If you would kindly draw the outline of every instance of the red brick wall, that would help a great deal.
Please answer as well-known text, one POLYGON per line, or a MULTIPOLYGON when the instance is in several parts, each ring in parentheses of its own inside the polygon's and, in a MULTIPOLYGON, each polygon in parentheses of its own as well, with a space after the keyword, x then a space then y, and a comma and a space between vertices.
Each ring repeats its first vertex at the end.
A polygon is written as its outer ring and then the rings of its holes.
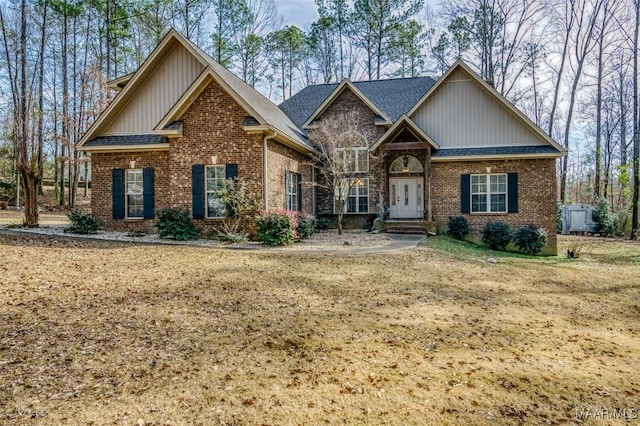
POLYGON ((478 234, 485 224, 489 221, 504 221, 515 229, 528 224, 535 224, 547 230, 549 240, 547 253, 555 253, 557 241, 556 234, 556 205, 557 195, 556 168, 554 159, 541 159, 537 160, 485 161, 450 162, 432 163, 433 177, 433 212, 434 220, 438 222, 439 232, 446 232, 449 216, 466 216, 474 233, 478 234), (485 174, 487 167, 491 167, 491 173, 507 173, 514 172, 518 173, 518 213, 486 214, 462 214, 460 208, 460 175, 465 174, 485 174))
MULTIPOLYGON (((242 124, 248 113, 216 83, 212 82, 197 98, 183 116, 183 137, 170 140, 170 150, 166 152, 103 154, 92 154, 93 189, 92 208, 97 217, 103 221, 104 229, 121 230, 136 229, 153 233, 154 229, 151 220, 112 220, 111 169, 115 167, 128 168, 131 160, 137 161, 136 168, 155 167, 155 203, 156 211, 166 207, 175 207, 191 211, 192 205, 192 164, 210 165, 212 155, 217 157, 216 163, 220 165, 230 163, 238 164, 238 178, 247 182, 253 196, 263 200, 262 182, 263 136, 258 134, 249 135, 242 129, 242 124)), ((269 141, 269 166, 268 177, 270 181, 268 207, 278 210, 284 209, 284 171, 288 170, 303 174, 305 181, 311 181, 311 168, 305 156, 275 141, 269 141)), ((218 219, 195 220, 196 225, 206 234, 221 224, 218 219)), ((304 213, 312 213, 313 203, 311 185, 304 185, 304 213)))
MULTIPOLYGON (((262 135, 248 135, 242 128, 243 119, 249 114, 216 83, 212 82, 197 98, 183 116, 183 138, 171 139, 169 155, 170 165, 171 205, 191 211, 192 201, 192 189, 191 167, 195 164, 211 165, 211 156, 217 156, 217 164, 238 163, 238 178, 247 181, 262 182, 262 135)), ((263 198, 260 186, 256 185, 253 192, 256 197, 263 198)), ((205 219, 204 222, 212 222, 205 219)))
POLYGON ((284 210, 285 206, 285 172, 288 171, 301 174, 303 181, 303 212, 307 214, 313 214, 313 189, 312 181, 313 177, 312 172, 311 158, 277 142, 269 140, 267 147, 267 165, 268 185, 267 190, 268 196, 267 209, 270 211, 277 211, 284 210))
MULTIPOLYGON (((374 135, 375 140, 369 141, 371 146, 377 139, 383 135, 385 131, 384 127, 375 125, 376 114, 357 96, 350 89, 346 88, 323 113, 320 119, 324 116, 330 116, 334 114, 342 114, 349 111, 358 111, 366 122, 374 135)), ((384 180, 380 178, 381 164, 377 157, 369 156, 369 173, 360 177, 369 177, 369 214, 363 215, 345 214, 345 223, 353 223, 357 228, 365 227, 372 221, 372 217, 380 211, 381 196, 384 190, 384 180), (355 216, 363 216, 359 219, 355 216)), ((319 188, 318 193, 317 207, 318 213, 328 217, 332 215, 334 208, 333 192, 325 188, 319 188)))
POLYGON ((149 232, 155 232, 152 221, 136 219, 112 220, 112 169, 116 168, 129 169, 131 160, 136 162, 135 168, 153 167, 154 171, 154 203, 156 211, 170 206, 169 159, 168 151, 155 151, 153 152, 100 153, 91 153, 92 181, 92 189, 91 198, 92 212, 102 223, 103 229, 134 230, 149 232))

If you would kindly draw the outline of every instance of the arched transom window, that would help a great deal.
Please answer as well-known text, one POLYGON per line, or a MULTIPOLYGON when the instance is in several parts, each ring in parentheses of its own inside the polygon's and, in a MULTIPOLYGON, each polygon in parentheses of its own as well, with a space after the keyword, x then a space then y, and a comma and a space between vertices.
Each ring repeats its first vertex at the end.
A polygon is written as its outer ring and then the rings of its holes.
POLYGON ((420 161, 416 157, 408 155, 403 156, 399 157, 393 161, 390 167, 390 173, 419 173, 423 172, 423 167, 420 161))

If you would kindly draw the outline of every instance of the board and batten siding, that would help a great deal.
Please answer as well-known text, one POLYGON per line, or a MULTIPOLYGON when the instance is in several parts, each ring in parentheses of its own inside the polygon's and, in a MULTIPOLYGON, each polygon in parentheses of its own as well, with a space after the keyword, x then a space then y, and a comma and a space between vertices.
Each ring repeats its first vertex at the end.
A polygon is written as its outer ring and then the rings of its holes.
POLYGON ((546 145, 547 143, 534 133, 518 118, 489 94, 463 70, 457 70, 448 77, 441 85, 410 118, 439 144, 441 148, 477 147, 496 146, 521 146, 546 145))
POLYGON ((152 133, 153 129, 203 71, 204 67, 182 44, 177 44, 160 64, 155 72, 151 74, 150 78, 139 90, 124 109, 104 131, 103 135, 134 134, 145 134, 152 133))

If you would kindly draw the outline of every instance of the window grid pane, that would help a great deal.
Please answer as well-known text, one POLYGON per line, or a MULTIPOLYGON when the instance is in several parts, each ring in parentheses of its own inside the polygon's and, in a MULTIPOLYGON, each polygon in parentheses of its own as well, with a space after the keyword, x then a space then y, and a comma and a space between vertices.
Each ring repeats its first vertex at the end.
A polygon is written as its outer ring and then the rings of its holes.
POLYGON ((497 174, 493 175, 471 175, 471 212, 482 212, 503 213, 507 211, 506 201, 507 199, 507 178, 506 174, 497 174))
POLYGON ((360 172, 367 172, 369 168, 368 163, 368 149, 366 148, 360 148, 356 150, 357 156, 357 171, 360 172))
MULTIPOLYGON (((345 213, 368 213, 369 195, 369 183, 367 178, 361 179, 351 179, 345 182, 345 213)), ((338 198, 337 191, 336 192, 336 199, 338 198)))
POLYGON ((285 177, 286 205, 284 209, 298 211, 298 185, 300 176, 298 174, 291 172, 286 172, 285 177))
POLYGON ((487 198, 486 194, 477 195, 475 194, 473 195, 472 196, 472 212, 486 212, 487 210, 487 198))
POLYGON ((126 170, 126 216, 129 218, 143 218, 143 174, 141 169, 126 170))
POLYGON ((494 212, 506 212, 506 194, 492 194, 491 197, 491 211, 494 212))
POLYGON ((224 217, 226 213, 226 209, 223 202, 218 195, 218 191, 224 187, 225 183, 225 166, 221 165, 219 166, 206 166, 206 191, 207 213, 207 217, 211 218, 224 217))

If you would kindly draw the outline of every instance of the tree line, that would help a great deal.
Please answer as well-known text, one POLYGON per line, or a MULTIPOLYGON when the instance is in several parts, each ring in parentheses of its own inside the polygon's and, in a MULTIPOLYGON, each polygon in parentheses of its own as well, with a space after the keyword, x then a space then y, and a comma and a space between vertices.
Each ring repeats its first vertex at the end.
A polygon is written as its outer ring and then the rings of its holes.
MULTIPOLYGON (((88 173, 88 160, 73 149, 78 140, 113 96, 105 84, 107 80, 134 72, 170 27, 176 28, 225 67, 278 103, 306 85, 342 81, 430 75, 437 77, 459 58, 469 63, 479 75, 571 153, 559 162, 560 202, 592 202, 605 196, 615 210, 627 212, 635 236, 638 231, 639 178, 638 45, 639 0, 448 0, 440 3, 436 12, 419 0, 316 0, 318 18, 305 28, 285 23, 274 0, 9 0, 0 3, 2 97, 0 153, 0 170, 12 169, 25 189, 25 198, 33 198, 44 174, 55 180, 58 202, 75 208, 79 181, 88 173)), ((26 223, 37 224, 35 212, 26 223)))

